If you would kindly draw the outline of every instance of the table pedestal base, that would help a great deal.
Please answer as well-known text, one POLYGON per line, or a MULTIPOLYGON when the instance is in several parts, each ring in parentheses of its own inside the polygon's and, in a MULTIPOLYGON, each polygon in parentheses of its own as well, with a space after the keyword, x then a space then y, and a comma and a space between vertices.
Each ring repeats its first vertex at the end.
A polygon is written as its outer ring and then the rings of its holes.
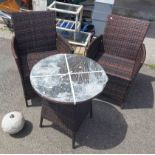
POLYGON ((86 116, 90 113, 90 117, 92 117, 92 101, 85 101, 87 102, 80 103, 76 105, 59 104, 57 103, 49 102, 45 102, 42 106, 40 123, 40 127, 42 127, 43 120, 44 118, 50 121, 51 121, 61 129, 67 134, 72 137, 72 147, 75 148, 75 139, 76 133, 78 130, 82 122, 86 116))

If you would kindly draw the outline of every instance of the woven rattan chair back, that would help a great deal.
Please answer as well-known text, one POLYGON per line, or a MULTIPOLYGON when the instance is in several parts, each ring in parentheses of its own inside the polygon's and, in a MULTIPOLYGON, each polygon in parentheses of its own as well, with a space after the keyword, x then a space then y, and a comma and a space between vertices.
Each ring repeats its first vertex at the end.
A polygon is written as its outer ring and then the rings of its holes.
POLYGON ((20 13, 14 13, 12 16, 14 27, 16 39, 20 53, 21 55, 33 52, 39 52, 55 50, 56 48, 56 34, 55 17, 55 13, 53 12, 24 12, 20 13))
POLYGON ((125 58, 132 60, 136 60, 137 54, 139 50, 139 49, 142 44, 148 28, 149 22, 141 20, 124 17, 116 15, 110 15, 108 19, 108 20, 104 35, 103 34, 104 51, 109 54, 125 58))

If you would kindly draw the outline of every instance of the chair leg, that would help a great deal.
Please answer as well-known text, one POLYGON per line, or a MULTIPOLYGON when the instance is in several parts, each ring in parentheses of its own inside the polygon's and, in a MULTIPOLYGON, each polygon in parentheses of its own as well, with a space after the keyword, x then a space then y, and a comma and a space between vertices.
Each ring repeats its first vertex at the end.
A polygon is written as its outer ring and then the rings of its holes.
POLYGON ((29 0, 28 5, 29 10, 32 10, 32 0, 29 0))
POLYGON ((42 125, 43 121, 43 117, 41 115, 40 120, 39 128, 40 127, 44 127, 42 125))
POLYGON ((31 11, 32 7, 32 0, 22 0, 20 5, 21 7, 25 5, 27 5, 28 9, 30 9, 31 11))
POLYGON ((28 102, 28 101, 25 97, 26 107, 29 107, 28 102))
POLYGON ((73 133, 72 140, 72 148, 75 149, 75 133, 73 133))
POLYGON ((93 110, 92 103, 91 101, 90 113, 90 118, 94 117, 93 116, 93 110))
POLYGON ((126 94, 122 100, 121 99, 121 104, 120 108, 123 109, 124 109, 125 105, 126 97, 127 96, 126 94))
POLYGON ((128 95, 129 89, 131 85, 131 82, 130 82, 127 87, 125 92, 126 92, 123 97, 122 101, 121 102, 121 109, 124 109, 125 105, 125 102, 128 95))

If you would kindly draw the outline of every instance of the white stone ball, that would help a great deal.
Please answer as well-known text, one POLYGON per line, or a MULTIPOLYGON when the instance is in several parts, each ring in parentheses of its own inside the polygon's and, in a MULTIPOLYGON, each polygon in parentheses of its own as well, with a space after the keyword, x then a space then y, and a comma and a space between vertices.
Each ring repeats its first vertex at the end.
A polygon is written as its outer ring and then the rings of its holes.
POLYGON ((13 111, 15 112, 10 112, 3 117, 1 125, 2 129, 5 133, 11 134, 15 134, 17 133, 24 127, 25 121, 23 114, 21 112, 13 111))

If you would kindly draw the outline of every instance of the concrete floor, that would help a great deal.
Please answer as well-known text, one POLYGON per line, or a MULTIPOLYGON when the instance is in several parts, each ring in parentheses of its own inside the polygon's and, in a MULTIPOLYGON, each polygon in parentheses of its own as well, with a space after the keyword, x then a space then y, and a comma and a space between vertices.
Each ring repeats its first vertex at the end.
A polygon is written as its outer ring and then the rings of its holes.
POLYGON ((41 102, 39 98, 36 98, 29 102, 33 106, 26 108, 23 95, 22 87, 18 71, 10 49, 10 40, 2 38, 0 40, 0 121, 6 113, 16 110, 18 111, 22 111, 27 121, 23 130, 19 134, 12 136, 5 134, 0 128, 0 153, 155 153, 155 109, 154 105, 155 87, 155 71, 145 66, 141 70, 130 90, 125 109, 123 110, 116 106, 104 102, 101 97, 93 101, 93 109, 94 115, 93 119, 86 118, 81 127, 77 135, 77 148, 73 150, 71 147, 71 139, 67 136, 55 129, 51 122, 46 121, 44 122, 47 126, 43 128, 39 128, 39 123, 41 106, 41 102))

